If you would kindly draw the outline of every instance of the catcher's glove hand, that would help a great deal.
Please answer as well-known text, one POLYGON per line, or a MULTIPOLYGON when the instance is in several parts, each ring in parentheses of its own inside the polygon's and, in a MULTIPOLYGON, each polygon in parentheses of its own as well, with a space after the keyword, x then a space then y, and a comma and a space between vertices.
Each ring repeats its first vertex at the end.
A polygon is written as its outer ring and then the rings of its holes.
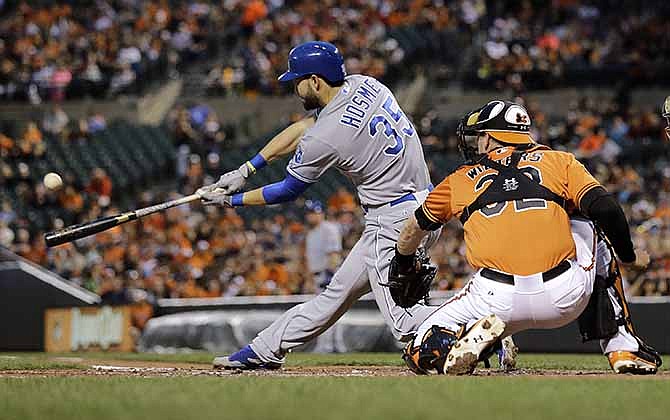
POLYGON ((403 308, 409 308, 428 298, 430 286, 437 273, 437 267, 430 263, 429 257, 422 248, 419 248, 413 258, 409 258, 405 256, 399 255, 396 248, 396 254, 391 261, 388 277, 388 282, 382 285, 389 288, 393 299, 396 304, 403 308))

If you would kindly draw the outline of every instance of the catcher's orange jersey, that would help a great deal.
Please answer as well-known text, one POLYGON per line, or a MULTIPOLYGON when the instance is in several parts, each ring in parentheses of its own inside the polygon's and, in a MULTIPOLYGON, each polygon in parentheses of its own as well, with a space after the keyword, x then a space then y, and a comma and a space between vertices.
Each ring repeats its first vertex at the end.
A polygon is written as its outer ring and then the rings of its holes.
MULTIPOLYGON (((517 275, 528 275, 546 271, 564 260, 575 256, 575 246, 571 233, 568 215, 559 205, 551 201, 535 199, 528 199, 493 204, 473 213, 463 227, 468 261, 475 268, 490 268, 517 275)), ((586 169, 572 154, 539 146, 528 151, 517 165, 519 169, 555 193, 567 199, 577 207, 584 194, 589 190, 600 185, 586 169)), ((445 223, 453 217, 459 217, 465 208, 472 203, 493 181, 498 171, 480 165, 464 165, 442 181, 428 196, 422 208, 427 218, 435 222, 445 223)), ((508 164, 513 148, 501 148, 488 153, 490 159, 508 164)))

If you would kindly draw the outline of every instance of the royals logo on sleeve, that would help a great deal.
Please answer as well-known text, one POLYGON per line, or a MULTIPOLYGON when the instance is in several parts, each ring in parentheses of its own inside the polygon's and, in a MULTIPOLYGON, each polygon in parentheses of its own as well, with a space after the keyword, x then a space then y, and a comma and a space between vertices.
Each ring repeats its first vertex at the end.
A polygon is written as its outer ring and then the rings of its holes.
POLYGON ((303 152, 302 145, 299 145, 297 148, 293 159, 296 164, 298 164, 302 163, 303 156, 303 152))

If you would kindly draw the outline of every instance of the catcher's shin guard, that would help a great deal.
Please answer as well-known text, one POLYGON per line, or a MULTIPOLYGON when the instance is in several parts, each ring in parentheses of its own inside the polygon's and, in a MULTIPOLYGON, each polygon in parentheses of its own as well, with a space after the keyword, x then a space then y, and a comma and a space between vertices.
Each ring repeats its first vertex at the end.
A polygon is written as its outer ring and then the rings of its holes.
POLYGON ((610 288, 611 294, 622 309, 621 313, 618 318, 617 323, 624 326, 627 331, 633 335, 636 336, 630 313, 628 303, 624 291, 623 279, 616 261, 613 261, 610 270, 611 286, 610 288))
MULTIPOLYGON (((584 342, 596 339, 609 340, 616 336, 622 329, 639 343, 637 352, 623 351, 612 351, 607 354, 610 365, 616 373, 654 374, 663 363, 657 351, 645 343, 635 332, 628 303, 624 291, 623 279, 615 257, 613 248, 600 229, 598 229, 598 252, 606 252, 610 255, 598 255, 602 261, 608 261, 606 273, 596 267, 597 273, 594 288, 588 305, 578 319, 579 328, 584 342)), ((607 344, 602 344, 604 350, 607 344)))
POLYGON ((617 332, 619 327, 616 318, 614 306, 609 291, 608 279, 596 274, 593 290, 588 303, 586 307, 580 315, 578 319, 578 325, 583 342, 599 339, 607 339, 613 337, 617 332))

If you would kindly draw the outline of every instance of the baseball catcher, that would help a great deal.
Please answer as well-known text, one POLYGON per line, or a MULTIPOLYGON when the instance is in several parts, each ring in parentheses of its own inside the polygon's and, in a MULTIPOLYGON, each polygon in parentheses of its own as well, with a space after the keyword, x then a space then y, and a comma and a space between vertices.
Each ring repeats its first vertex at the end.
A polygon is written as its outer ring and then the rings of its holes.
MULTIPOLYGON (((584 340, 600 339, 602 348, 615 373, 654 374, 662 362, 657 353, 644 343, 634 332, 623 293, 621 278, 615 268, 615 252, 622 264, 639 270, 647 266, 650 258, 643 249, 634 249, 625 215, 617 202, 570 153, 555 151, 535 143, 530 134, 531 119, 524 107, 516 103, 496 100, 467 115, 458 130, 459 147, 467 162, 441 182, 406 222, 398 240, 395 257, 404 276, 389 274, 390 282, 422 281, 422 275, 411 275, 408 270, 418 266, 416 251, 425 235, 456 216, 463 225, 468 262, 478 270, 464 288, 422 323, 414 340, 408 344, 403 357, 410 369, 418 373, 432 372, 467 375, 500 344, 502 338, 523 330, 558 328, 579 318, 584 340), (613 253, 597 233, 596 225, 612 245, 613 253), (584 217, 571 217, 573 210, 579 211, 584 217)), ((400 294, 398 304, 415 298, 412 286, 396 287, 400 294)))

